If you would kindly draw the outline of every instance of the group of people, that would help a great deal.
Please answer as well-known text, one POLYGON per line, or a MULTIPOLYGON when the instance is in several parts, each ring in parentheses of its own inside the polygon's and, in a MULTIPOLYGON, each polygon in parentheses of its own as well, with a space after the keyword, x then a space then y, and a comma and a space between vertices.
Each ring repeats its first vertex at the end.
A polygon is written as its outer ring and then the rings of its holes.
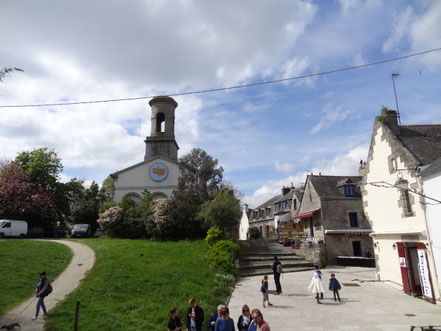
MULTIPOLYGON (((185 322, 181 322, 179 318, 179 312, 176 307, 172 307, 170 311, 171 315, 168 324, 168 331, 182 331, 184 323, 186 327, 186 331, 202 331, 204 316, 203 309, 197 305, 195 297, 189 300, 189 308, 188 308, 185 322)), ((239 317, 236 325, 238 331, 271 331, 268 325, 264 320, 263 315, 259 309, 253 309, 252 312, 247 304, 242 307, 242 313, 239 317)), ((230 316, 228 307, 220 304, 217 308, 217 312, 210 316, 206 324, 207 329, 211 329, 213 331, 234 331, 236 330, 234 322, 230 316)))

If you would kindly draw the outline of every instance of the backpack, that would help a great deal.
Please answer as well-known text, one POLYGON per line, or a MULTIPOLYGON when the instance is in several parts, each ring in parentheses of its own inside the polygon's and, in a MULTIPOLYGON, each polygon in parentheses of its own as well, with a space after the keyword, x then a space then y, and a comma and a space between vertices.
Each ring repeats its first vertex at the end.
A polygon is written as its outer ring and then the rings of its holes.
POLYGON ((277 266, 276 270, 278 271, 276 272, 280 274, 283 273, 283 267, 281 263, 280 262, 277 266))
POLYGON ((262 282, 260 291, 263 293, 266 293, 267 292, 266 285, 265 284, 267 283, 263 282, 262 282))
POLYGON ((46 296, 52 293, 53 289, 52 285, 49 283, 48 284, 48 285, 45 291, 45 296, 46 296))

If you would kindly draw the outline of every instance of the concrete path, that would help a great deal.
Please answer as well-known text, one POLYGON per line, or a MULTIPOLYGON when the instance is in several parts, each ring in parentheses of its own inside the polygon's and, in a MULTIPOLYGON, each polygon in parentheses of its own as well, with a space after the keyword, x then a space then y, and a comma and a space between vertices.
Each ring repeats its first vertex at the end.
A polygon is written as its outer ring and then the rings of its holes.
POLYGON ((324 274, 324 285, 327 290, 330 274, 334 272, 342 287, 341 293, 342 303, 334 302, 331 291, 324 292, 323 304, 318 305, 313 297, 306 289, 311 279, 313 271, 309 271, 284 274, 281 280, 283 295, 271 295, 275 288, 273 276, 269 275, 270 281, 270 300, 275 306, 264 309, 262 305, 262 294, 260 290, 260 283, 262 276, 241 278, 232 295, 229 306, 232 317, 236 323, 243 304, 248 304, 250 309, 257 308, 261 310, 272 331, 311 330, 368 330, 372 331, 381 330, 410 330, 410 325, 441 325, 441 306, 434 305, 407 295, 386 283, 374 282, 368 282, 374 279, 374 270, 370 268, 330 266, 322 270, 324 274), (410 313, 415 316, 405 316, 410 313), (366 281, 361 282, 355 279, 366 281))
MULTIPOLYGON (((83 244, 64 240, 51 240, 51 241, 66 245, 73 251, 73 256, 71 262, 63 272, 59 276, 56 280, 53 280, 49 274, 48 277, 53 287, 53 291, 49 296, 45 298, 45 305, 48 311, 53 308, 78 286, 80 282, 85 276, 86 272, 90 270, 93 266, 95 261, 95 253, 91 248, 83 244)), ((5 315, 0 317, 0 325, 19 322, 23 331, 30 330, 36 331, 40 330, 44 330, 44 319, 42 316, 42 311, 40 311, 40 317, 34 321, 32 319, 35 314, 36 304, 37 300, 34 296, 22 304, 5 315)), ((34 283, 33 287, 37 286, 34 283)))

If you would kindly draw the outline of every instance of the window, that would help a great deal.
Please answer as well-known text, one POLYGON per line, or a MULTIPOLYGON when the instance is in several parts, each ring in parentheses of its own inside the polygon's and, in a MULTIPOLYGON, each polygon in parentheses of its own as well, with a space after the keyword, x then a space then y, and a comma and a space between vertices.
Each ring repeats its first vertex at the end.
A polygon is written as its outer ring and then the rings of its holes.
POLYGON ((285 210, 287 205, 287 201, 285 199, 282 203, 282 210, 285 210))
POLYGON ((355 189, 353 185, 344 185, 344 193, 346 197, 351 197, 355 196, 355 189))
POLYGON ((165 115, 162 113, 158 113, 156 119, 156 132, 165 132, 165 115))
POLYGON ((7 222, 9 223, 5 223, 3 226, 3 228, 11 228, 11 223, 7 222))
POLYGON ((270 208, 266 208, 266 216, 270 217, 268 216, 270 216, 270 211, 271 209, 270 208))
POLYGON ((310 202, 312 202, 312 195, 310 193, 309 198, 310 202))
POLYGON ((408 190, 401 190, 401 198, 403 202, 403 209, 405 214, 409 214, 412 213, 412 208, 410 200, 410 198, 408 190))
POLYGON ((269 238, 270 236, 270 228, 268 224, 266 227, 266 237, 269 238))
POLYGON ((279 211, 280 207, 280 203, 277 203, 274 205, 275 209, 275 213, 277 213, 279 211))
POLYGON ((288 202, 288 207, 290 210, 292 203, 292 199, 289 199, 288 202))
POLYGON ((297 201, 295 198, 294 203, 294 210, 297 210, 297 201))
POLYGON ((358 224, 358 216, 356 212, 350 212, 349 214, 350 226, 352 227, 356 227, 360 226, 358 224))
POLYGON ((354 241, 352 242, 353 248, 353 252, 354 256, 362 256, 361 251, 361 241, 354 241))

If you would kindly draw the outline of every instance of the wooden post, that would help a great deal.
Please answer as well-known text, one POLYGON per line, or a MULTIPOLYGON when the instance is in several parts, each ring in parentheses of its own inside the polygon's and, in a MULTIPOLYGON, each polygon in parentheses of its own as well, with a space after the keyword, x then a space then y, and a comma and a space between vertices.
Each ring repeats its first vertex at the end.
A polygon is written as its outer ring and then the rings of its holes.
POLYGON ((76 304, 75 318, 74 331, 78 331, 79 318, 80 302, 81 301, 77 301, 76 304))

